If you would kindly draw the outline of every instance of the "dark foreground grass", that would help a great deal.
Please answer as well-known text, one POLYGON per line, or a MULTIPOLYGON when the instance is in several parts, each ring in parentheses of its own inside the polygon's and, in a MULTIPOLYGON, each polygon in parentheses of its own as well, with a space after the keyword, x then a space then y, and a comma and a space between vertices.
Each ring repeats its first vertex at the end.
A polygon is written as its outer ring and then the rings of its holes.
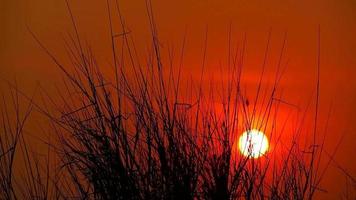
MULTIPOLYGON (((204 48, 201 77, 200 81, 187 81, 182 75, 185 40, 179 53, 180 60, 175 66, 171 57, 166 58, 162 55, 151 5, 147 0, 147 10, 152 36, 152 42, 146 63, 142 65, 138 59, 133 41, 125 24, 117 3, 107 2, 111 36, 113 73, 107 74, 107 70, 97 64, 94 54, 88 45, 83 45, 73 14, 67 1, 68 10, 73 23, 74 34, 66 44, 68 57, 73 65, 65 66, 32 34, 34 38, 64 74, 65 79, 63 87, 58 93, 60 103, 55 103, 54 97, 46 96, 46 102, 50 102, 58 112, 48 112, 46 105, 38 104, 27 97, 29 104, 24 114, 20 114, 18 99, 19 90, 15 89, 12 97, 16 115, 15 120, 11 121, 6 108, 2 110, 2 131, 0 139, 0 199, 7 199, 261 199, 312 199, 317 192, 325 192, 318 187, 327 166, 320 166, 324 140, 318 140, 322 131, 317 129, 318 118, 319 82, 317 84, 315 110, 311 130, 305 127, 307 117, 302 114, 289 140, 279 153, 271 150, 259 159, 241 156, 236 149, 236 136, 244 131, 256 128, 265 132, 275 145, 279 144, 283 129, 278 131, 275 126, 280 104, 286 104, 276 92, 285 67, 279 62, 274 82, 271 90, 262 92, 262 81, 264 74, 267 56, 265 58, 256 96, 250 103, 246 98, 241 83, 245 43, 234 51, 229 48, 228 68, 229 74, 221 85, 222 90, 215 86, 207 88, 203 84, 207 42, 204 48), (47 142, 48 149, 47 156, 50 154, 57 159, 46 158, 42 163, 29 149, 23 136, 23 126, 33 107, 51 120, 51 131, 57 138, 56 142, 47 142), (20 176, 15 176, 13 170, 17 153, 21 155, 26 171, 20 176), (122 33, 113 32, 112 17, 119 17, 122 33), (300 136, 306 133, 310 134, 312 139, 306 140, 300 136), (113 5, 116 9, 118 15, 113 15, 110 10, 113 5)), ((269 47, 267 43, 266 56, 269 47)), ((280 61, 283 55, 283 46, 280 61)))

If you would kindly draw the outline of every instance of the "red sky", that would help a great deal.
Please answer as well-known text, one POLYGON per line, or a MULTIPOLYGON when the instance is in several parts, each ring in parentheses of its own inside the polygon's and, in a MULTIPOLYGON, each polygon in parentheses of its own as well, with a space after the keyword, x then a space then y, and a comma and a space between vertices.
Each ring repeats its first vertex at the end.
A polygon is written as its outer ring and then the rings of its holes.
MULTIPOLYGON (((277 62, 283 39, 283 35, 287 33, 286 51, 283 62, 290 61, 281 85, 285 94, 285 100, 291 103, 305 105, 307 99, 315 90, 316 76, 318 29, 319 24, 321 32, 321 120, 325 119, 329 106, 332 105, 332 114, 326 147, 332 151, 339 139, 344 135, 344 138, 336 156, 336 161, 356 178, 356 162, 353 156, 356 152, 356 77, 356 2, 351 0, 317 0, 313 1, 275 0, 264 1, 248 0, 152 0, 155 18, 158 27, 160 39, 165 50, 170 45, 179 49, 186 29, 187 37, 187 45, 184 69, 196 75, 200 72, 205 31, 208 26, 207 71, 214 73, 221 64, 225 62, 229 28, 231 23, 233 42, 242 41, 244 33, 247 38, 247 46, 244 76, 249 87, 256 87, 269 31, 271 28, 271 50, 268 58, 267 69, 274 69, 277 62)), ((26 25, 60 58, 65 59, 63 48, 63 36, 72 31, 64 0, 12 0, 10 1, 0 1, 0 77, 12 80, 16 77, 21 88, 28 93, 32 93, 37 82, 47 86, 50 92, 53 88, 49 85, 60 84, 59 72, 47 56, 43 53, 27 31, 26 25)), ((80 28, 80 33, 92 46, 100 63, 107 64, 111 59, 106 5, 104 1, 82 0, 70 2, 80 28)), ((121 8, 127 24, 131 31, 143 59, 149 42, 148 22, 144 0, 121 0, 121 8)), ((330 192, 321 198, 336 198, 342 190, 342 186, 345 182, 344 175, 332 165, 327 173, 327 177, 322 186, 330 192)), ((268 74, 272 75, 273 71, 269 70, 268 74)))

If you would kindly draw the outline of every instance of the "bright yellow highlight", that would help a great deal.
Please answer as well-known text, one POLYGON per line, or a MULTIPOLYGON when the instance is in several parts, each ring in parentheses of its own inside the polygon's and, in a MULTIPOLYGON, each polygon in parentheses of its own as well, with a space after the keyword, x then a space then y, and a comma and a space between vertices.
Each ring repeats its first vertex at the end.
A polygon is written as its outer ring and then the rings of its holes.
POLYGON ((263 155, 267 152, 269 145, 268 140, 264 133, 255 129, 250 130, 246 131, 240 136, 239 141, 239 149, 242 154, 247 157, 257 158, 263 155))

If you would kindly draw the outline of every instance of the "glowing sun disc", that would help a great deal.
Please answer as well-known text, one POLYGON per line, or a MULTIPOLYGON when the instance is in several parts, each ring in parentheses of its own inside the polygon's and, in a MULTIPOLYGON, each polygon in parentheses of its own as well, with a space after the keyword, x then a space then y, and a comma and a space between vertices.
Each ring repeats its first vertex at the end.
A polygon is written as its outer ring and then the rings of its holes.
POLYGON ((254 129, 246 131, 240 136, 239 141, 239 149, 242 154, 243 155, 247 157, 258 158, 266 153, 268 149, 269 145, 268 140, 264 133, 258 130, 254 129))

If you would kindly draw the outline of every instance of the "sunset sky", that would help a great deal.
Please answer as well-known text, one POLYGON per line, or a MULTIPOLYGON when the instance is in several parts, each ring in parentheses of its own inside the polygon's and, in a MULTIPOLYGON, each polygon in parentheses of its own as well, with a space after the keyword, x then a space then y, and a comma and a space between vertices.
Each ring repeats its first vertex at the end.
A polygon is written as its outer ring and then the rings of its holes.
MULTIPOLYGON (((268 55, 266 74, 266 80, 273 77, 283 43, 283 38, 286 33, 286 47, 282 62, 288 65, 280 86, 283 90, 284 101, 305 107, 311 97, 315 96, 318 50, 318 27, 320 27, 321 54, 320 103, 320 125, 323 129, 330 107, 331 113, 326 141, 326 149, 330 154, 342 138, 341 144, 336 154, 335 161, 330 166, 321 185, 328 193, 320 195, 321 199, 335 199, 344 191, 345 174, 336 167, 336 163, 356 179, 356 21, 356 0, 317 0, 313 1, 277 0, 262 1, 258 0, 152 0, 153 11, 163 52, 173 47, 179 53, 185 33, 187 37, 183 71, 191 74, 193 78, 198 78, 201 70, 205 34, 207 29, 207 59, 206 68, 207 74, 219 74, 221 68, 226 62, 229 30, 231 25, 232 42, 236 44, 241 43, 245 35, 247 40, 243 77, 246 88, 255 89, 258 82, 269 32, 271 31, 270 51, 268 55)), ((17 81, 20 88, 27 94, 32 94, 38 82, 50 93, 54 91, 54 85, 61 86, 61 77, 58 69, 33 39, 29 33, 28 28, 61 60, 66 61, 64 41, 73 30, 64 0, 0 0, 0 89, 7 88, 3 80, 17 81)), ((105 1, 93 0, 69 0, 70 4, 78 25, 80 34, 91 46, 100 64, 111 65, 110 43, 107 8, 105 1)), ((121 10, 137 46, 140 58, 144 64, 147 54, 146 52, 151 41, 145 0, 120 0, 121 10)), ((114 23, 119 23, 118 18, 114 15, 114 23)), ((255 93, 247 94, 251 99, 255 93)))

